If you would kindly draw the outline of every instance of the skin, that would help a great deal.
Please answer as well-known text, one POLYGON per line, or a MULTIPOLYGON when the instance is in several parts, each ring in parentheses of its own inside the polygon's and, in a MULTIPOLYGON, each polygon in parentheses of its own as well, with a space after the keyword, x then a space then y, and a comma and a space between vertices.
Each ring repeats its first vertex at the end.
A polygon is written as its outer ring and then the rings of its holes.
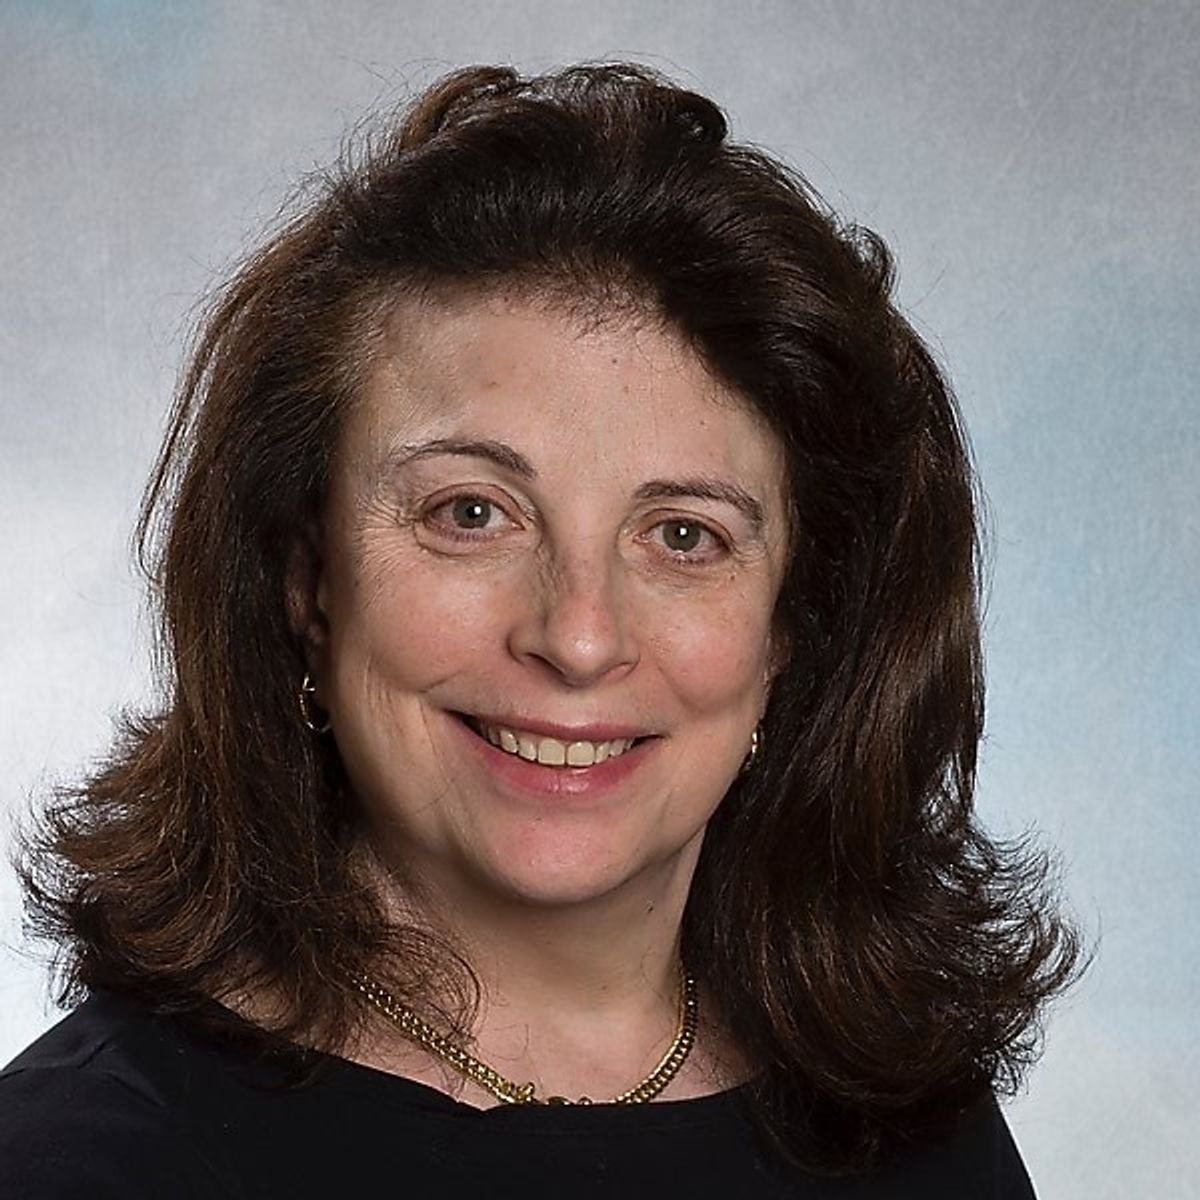
MULTIPOLYGON (((323 530, 291 599, 295 624, 306 642, 318 693, 364 816, 364 837, 380 882, 399 912, 435 924, 465 948, 485 987, 475 1051, 499 1068, 569 1094, 619 1092, 645 1073, 674 1034, 678 925, 707 822, 745 759, 777 661, 770 620, 783 574, 786 543, 783 455, 775 437, 741 399, 717 382, 674 330, 622 317, 585 328, 529 298, 497 296, 402 303, 366 388, 343 428, 323 530), (589 736, 616 730, 643 739, 625 755, 601 765, 566 769, 524 763, 487 744, 462 716, 515 728, 589 736), (612 1033, 597 1048, 597 1021, 612 1033)), ((405 1048, 374 1046, 360 1057, 442 1086, 448 1082, 405 1048)), ((671 1095, 694 1094, 717 1086, 699 1053, 671 1095)))

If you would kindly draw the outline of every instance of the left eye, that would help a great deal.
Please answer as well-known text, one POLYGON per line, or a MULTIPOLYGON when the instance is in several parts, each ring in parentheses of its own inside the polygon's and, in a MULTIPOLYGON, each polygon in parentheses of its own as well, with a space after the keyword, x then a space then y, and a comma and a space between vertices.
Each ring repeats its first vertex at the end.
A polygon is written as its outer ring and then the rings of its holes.
POLYGON ((696 521, 677 518, 662 522, 655 528, 663 546, 673 554, 683 556, 696 556, 697 551, 710 553, 721 548, 723 544, 718 536, 706 526, 696 521))

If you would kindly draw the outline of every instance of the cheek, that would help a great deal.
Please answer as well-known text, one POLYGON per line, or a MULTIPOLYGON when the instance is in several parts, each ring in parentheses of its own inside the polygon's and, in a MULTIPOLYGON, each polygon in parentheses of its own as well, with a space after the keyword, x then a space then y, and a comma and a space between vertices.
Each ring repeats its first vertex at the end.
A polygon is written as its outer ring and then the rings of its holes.
POLYGON ((659 617, 653 643, 655 655, 677 696, 695 711, 718 711, 742 702, 758 704, 765 693, 769 654, 770 612, 768 598, 736 595, 709 603, 675 606, 659 617))
POLYGON ((355 669, 404 692, 421 692, 478 661, 481 653, 497 642, 509 591, 481 574, 434 569, 418 554, 371 558, 366 556, 358 571, 353 594, 338 614, 334 652, 342 667, 354 663, 355 669))

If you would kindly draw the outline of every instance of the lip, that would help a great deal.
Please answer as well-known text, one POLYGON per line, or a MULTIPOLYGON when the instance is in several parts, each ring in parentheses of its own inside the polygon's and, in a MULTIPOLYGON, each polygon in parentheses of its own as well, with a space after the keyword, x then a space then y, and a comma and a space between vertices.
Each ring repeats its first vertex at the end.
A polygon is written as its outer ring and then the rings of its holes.
POLYGON ((500 791, 520 801, 539 796, 591 800, 604 798, 644 765, 660 739, 626 731, 629 727, 598 725, 568 727, 536 722, 531 724, 473 716, 472 719, 550 737, 577 740, 610 740, 616 737, 647 737, 619 756, 600 763, 582 767, 548 766, 507 753, 476 733, 459 714, 449 714, 449 723, 500 791))
POLYGON ((474 712, 459 712, 454 714, 495 728, 503 728, 518 732, 526 732, 541 737, 551 737, 563 742, 582 741, 600 742, 618 739, 639 739, 653 736, 647 729, 625 724, 599 722, 580 725, 569 725, 516 716, 503 716, 474 712))

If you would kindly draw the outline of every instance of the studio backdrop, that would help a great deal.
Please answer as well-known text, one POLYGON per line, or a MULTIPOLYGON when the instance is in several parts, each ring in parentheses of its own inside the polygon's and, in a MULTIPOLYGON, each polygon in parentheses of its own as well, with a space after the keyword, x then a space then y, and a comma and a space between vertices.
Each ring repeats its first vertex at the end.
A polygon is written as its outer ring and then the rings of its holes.
MULTIPOLYGON (((1083 983, 1051 1013, 1045 1058, 1007 1114, 1040 1193, 1049 1200, 1191 1196, 1200 1172, 1197 1036, 1200 747, 1200 401, 1200 9, 1190 0, 1011 0, 652 2, 327 0, 5 0, 0 15, 0 658, 4 841, 29 807, 102 754, 119 710, 154 705, 142 585, 131 565, 128 539, 197 306, 309 171, 328 161, 367 111, 395 105, 448 68, 472 62, 511 62, 528 71, 582 59, 636 58, 720 100, 737 138, 765 145, 799 168, 845 218, 877 229, 897 251, 902 306, 947 368, 960 397, 989 505, 991 577, 987 622, 989 712, 978 802, 989 827, 1008 837, 1035 831, 1059 852, 1063 888, 1098 957, 1083 983)), ((44 949, 24 937, 15 875, 0 873, 0 1062, 53 1020, 44 949)))

